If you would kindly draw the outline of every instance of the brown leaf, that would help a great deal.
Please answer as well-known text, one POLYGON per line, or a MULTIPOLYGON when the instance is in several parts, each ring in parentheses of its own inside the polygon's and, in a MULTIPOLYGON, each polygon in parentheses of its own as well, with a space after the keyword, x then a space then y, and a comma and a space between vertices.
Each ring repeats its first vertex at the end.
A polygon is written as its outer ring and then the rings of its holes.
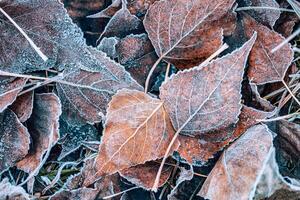
POLYGON ((256 34, 239 49, 219 59, 214 60, 206 66, 201 68, 197 67, 192 69, 180 72, 173 76, 165 83, 160 87, 160 97, 164 102, 167 111, 170 117, 175 130, 180 130, 180 133, 187 135, 199 136, 209 132, 218 131, 232 127, 238 120, 238 116, 242 107, 241 100, 241 84, 245 66, 249 53, 256 38, 256 34))
POLYGON ((35 94, 34 101, 33 113, 28 122, 28 129, 33 141, 33 147, 30 151, 28 155, 23 159, 17 163, 17 167, 22 170, 28 173, 32 173, 33 172, 37 173, 42 164, 43 160, 47 159, 48 156, 53 145, 58 141, 59 137, 59 132, 58 127, 59 125, 58 120, 61 113, 61 106, 59 98, 53 93, 44 93, 42 94, 35 94))
POLYGON ((0 6, 23 29, 42 52, 49 58, 47 62, 43 61, 20 32, 9 22, 7 18, 0 14, 1 23, 0 26, 0 35, 1 39, 0 44, 0 65, 1 70, 18 73, 28 72, 45 69, 52 67, 55 65, 56 60, 59 60, 72 62, 76 55, 80 51, 78 47, 85 46, 85 41, 82 32, 77 26, 73 24, 61 2, 57 0, 34 0, 26 1, 4 0, 0 2, 0 6))
POLYGON ((276 10, 277 7, 279 9, 279 4, 275 1, 277 0, 244 0, 244 4, 245 6, 262 7, 267 7, 276 8, 274 9, 256 9, 248 10, 247 13, 252 16, 255 20, 262 24, 263 24, 272 28, 275 24, 275 23, 278 19, 279 18, 281 13, 280 11, 281 10, 276 10))
POLYGON ((290 44, 288 43, 278 50, 272 53, 272 49, 279 45, 285 38, 279 34, 265 26, 260 24, 248 15, 244 15, 243 21, 245 30, 245 33, 248 38, 252 36, 253 32, 257 31, 257 39, 249 56, 249 65, 248 76, 250 80, 257 84, 261 84, 280 81, 283 79, 285 74, 293 59, 293 51, 290 44))
MULTIPOLYGON (((270 117, 275 113, 271 112, 266 112, 255 109, 247 106, 243 106, 236 128, 232 134, 227 132, 228 137, 223 140, 219 141, 212 141, 212 138, 206 137, 205 136, 200 138, 196 137, 192 137, 181 135, 179 136, 180 146, 178 150, 177 150, 182 158, 184 158, 188 162, 195 165, 202 165, 208 161, 208 159, 213 158, 214 155, 236 139, 240 137, 247 129, 254 125, 258 123, 258 120, 261 120, 270 117)), ((224 133, 219 133, 222 134, 224 133)))
POLYGON ((222 27, 232 27, 232 22, 230 19, 228 24, 219 25, 219 20, 226 22, 227 15, 231 16, 232 14, 230 10, 233 6, 234 0, 222 0, 218 1, 200 0, 165 0, 155 2, 150 8, 145 16, 144 23, 145 28, 158 56, 180 68, 189 68, 198 64, 215 52, 222 44, 223 34, 222 27))
POLYGON ((252 199, 251 196, 253 197, 252 191, 256 186, 256 180, 259 176, 266 161, 269 157, 270 152, 272 149, 272 134, 265 125, 258 125, 252 127, 225 151, 206 180, 198 195, 211 200, 226 199, 252 199))
POLYGON ((100 39, 104 37, 117 37, 122 38, 132 33, 142 33, 143 29, 143 25, 141 20, 135 16, 131 14, 125 6, 123 6, 123 8, 118 11, 110 20, 108 24, 106 25, 105 29, 102 34, 101 33, 100 39))
MULTIPOLYGON (((145 93, 134 90, 123 89, 119 91, 113 97, 108 107, 107 112, 104 132, 102 137, 102 141, 100 145, 98 155, 95 162, 96 173, 91 174, 85 184, 88 185, 100 177, 106 174, 112 174, 139 164, 143 164, 147 161, 155 160, 163 157, 171 139, 174 135, 174 130, 164 109, 163 104, 160 100, 153 98, 145 93)), ((178 148, 179 143, 177 140, 173 147, 171 153, 178 148)))
POLYGON ((11 104, 16 100, 18 94, 23 88, 27 80, 28 79, 22 78, 16 78, 12 77, 0 76, 0 112, 2 112, 11 104))
POLYGON ((15 186, 10 183, 9 182, 8 178, 4 178, 0 183, 0 199, 3 200, 30 200, 29 194, 27 194, 25 190, 21 187, 19 186, 15 186))
MULTIPOLYGON (((125 169, 119 172, 119 174, 130 182, 134 184, 147 190, 151 189, 153 185, 155 177, 159 168, 160 164, 159 162, 151 161, 149 162, 144 163, 146 164, 139 165, 125 169)), ((172 172, 172 166, 165 165, 161 174, 159 183, 158 187, 160 187, 166 183, 170 176, 172 172)))
POLYGON ((138 89, 142 91, 142 87, 136 83, 136 81, 132 79, 128 72, 126 72, 122 66, 110 59, 103 53, 94 49, 90 49, 93 56, 90 57, 91 61, 93 59, 94 64, 93 69, 94 72, 87 71, 79 69, 75 69, 65 70, 63 81, 73 84, 69 84, 57 83, 57 91, 62 103, 63 115, 71 124, 78 124, 79 120, 84 122, 88 122, 92 124, 96 122, 100 122, 105 112, 108 103, 117 90, 124 88, 138 89))
POLYGON ((21 122, 25 122, 28 118, 29 119, 32 113, 33 107, 33 101, 34 93, 32 92, 28 92, 18 97, 15 102, 11 105, 11 108, 18 117, 21 122))
POLYGON ((0 114, 0 174, 5 170, 6 170, 10 167, 14 166, 15 163, 25 157, 29 150, 30 136, 25 126, 24 127, 17 117, 10 109, 7 109, 0 114))

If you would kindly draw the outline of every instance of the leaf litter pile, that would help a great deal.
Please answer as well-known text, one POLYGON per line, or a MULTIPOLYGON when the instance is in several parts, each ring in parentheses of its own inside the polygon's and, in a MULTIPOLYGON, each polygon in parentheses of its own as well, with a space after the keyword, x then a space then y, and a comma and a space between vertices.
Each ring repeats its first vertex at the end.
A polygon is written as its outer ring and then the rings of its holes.
POLYGON ((300 26, 300 3, 295 0, 143 0, 84 0, 0 0, 0 195, 0 199, 94 200, 99 199, 145 200, 162 199, 176 200, 201 199, 223 200, 252 199, 300 199, 300 26))

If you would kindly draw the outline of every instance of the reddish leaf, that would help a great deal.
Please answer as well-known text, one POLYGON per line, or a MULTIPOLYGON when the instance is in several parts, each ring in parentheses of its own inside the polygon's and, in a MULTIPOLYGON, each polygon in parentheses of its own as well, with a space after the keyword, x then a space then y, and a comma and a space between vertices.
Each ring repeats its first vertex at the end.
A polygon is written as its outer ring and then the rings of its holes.
MULTIPOLYGON (((122 170, 120 173, 120 175, 132 183, 147 190, 151 189, 153 185, 155 177, 159 168, 160 164, 159 162, 149 161, 151 162, 147 162, 144 164, 135 166, 128 169, 122 170)), ((172 172, 172 166, 165 165, 161 174, 159 183, 158 187, 159 187, 165 184, 169 178, 172 172)))
POLYGON ((86 70, 75 69, 65 70, 63 80, 71 84, 58 83, 57 88, 58 94, 62 102, 63 116, 67 118, 70 123, 75 124, 79 123, 79 120, 82 121, 91 123, 100 122, 105 112, 107 105, 111 98, 116 92, 118 90, 123 88, 142 89, 142 87, 136 83, 124 69, 122 66, 111 60, 103 53, 94 49, 90 49, 93 56, 89 58, 93 60, 94 64, 93 66, 94 72, 84 71, 86 70))
POLYGON ((15 186, 11 184, 7 178, 4 178, 0 183, 0 191, 1 191, 0 195, 0 199, 3 200, 30 200, 29 194, 27 194, 25 190, 21 187, 19 186, 15 186))
POLYGON ((57 0, 34 0, 26 1, 4 0, 0 2, 0 7, 12 17, 15 21, 28 35, 33 41, 49 59, 46 63, 42 60, 21 33, 1 14, 0 35, 1 39, 0 44, 0 55, 1 59, 0 62, 1 70, 5 71, 21 73, 50 68, 53 67, 57 59, 64 61, 65 60, 72 62, 75 56, 78 52, 79 47, 85 45, 82 32, 77 26, 73 24, 62 4, 57 0))
POLYGON ((225 23, 220 25, 219 20, 226 22, 232 14, 230 10, 233 6, 234 0, 222 0, 218 1, 200 0, 166 0, 155 2, 150 8, 145 16, 144 23, 145 28, 158 56, 176 65, 176 67, 183 68, 188 68, 199 64, 217 50, 222 44, 223 34, 222 27, 234 27, 231 20, 229 20, 229 24, 225 23))
POLYGON ((272 134, 265 125, 258 125, 252 127, 225 151, 224 152, 206 180, 198 195, 211 200, 226 199, 252 199, 251 196, 253 197, 252 190, 256 188, 257 182, 256 180, 262 172, 264 165, 268 159, 273 146, 272 145, 272 134))
POLYGON ((11 104, 16 100, 18 94, 23 88, 27 80, 28 79, 20 78, 8 77, 0 76, 0 112, 2 112, 11 104))
MULTIPOLYGON (((117 93, 112 99, 108 107, 104 131, 97 158, 95 162, 96 173, 92 173, 88 178, 85 185, 89 185, 100 177, 106 174, 111 174, 131 167, 136 165, 145 163, 147 161, 155 160, 163 157, 171 139, 174 135, 174 131, 170 121, 161 101, 139 91, 123 89, 117 92, 117 93)), ((178 148, 179 143, 177 140, 173 147, 171 153, 178 148)))
POLYGON ((244 2, 245 6, 262 7, 266 7, 275 8, 273 9, 256 9, 248 10, 247 13, 249 14, 255 19, 259 22, 267 26, 272 27, 276 24, 275 23, 280 16, 281 13, 279 9, 279 4, 275 1, 277 0, 244 0, 244 2), (277 8, 278 10, 275 9, 277 8))
POLYGON ((33 108, 33 99, 34 93, 32 92, 28 92, 18 97, 14 103, 12 104, 11 108, 18 117, 21 122, 25 122, 31 116, 33 108))
MULTIPOLYGON (((181 144, 178 150, 177 150, 180 154, 180 156, 190 163, 197 165, 201 165, 206 162, 211 158, 218 152, 222 150, 222 149, 233 141, 238 138, 249 128, 254 125, 258 123, 258 120, 261 120, 270 117, 275 113, 271 112, 266 112, 254 109, 254 108, 244 106, 239 117, 239 121, 233 133, 231 134, 227 132, 225 133, 229 136, 221 141, 214 141, 215 138, 206 136, 198 138, 199 137, 192 137, 180 135, 179 138, 181 144)), ((224 133, 219 133, 222 134, 224 133)))
POLYGON ((141 33, 143 29, 143 26, 141 20, 135 16, 131 14, 125 6, 122 9, 117 12, 116 13, 110 20, 108 24, 106 25, 105 29, 101 35, 100 38, 107 37, 113 37, 113 36, 117 37, 122 38, 132 33, 141 33))
POLYGON ((293 59, 293 51, 290 44, 288 43, 278 50, 272 53, 272 49, 279 45, 285 38, 279 34, 263 25, 257 23, 254 19, 247 15, 245 15, 243 19, 245 30, 246 35, 248 38, 252 36, 253 32, 257 31, 257 39, 249 56, 249 66, 248 75, 250 80, 257 84, 262 84, 266 83, 271 82, 281 81, 285 75, 285 74, 293 59))
POLYGON ((25 126, 23 126, 14 113, 11 110, 7 109, 4 112, 0 113, 0 174, 5 170, 6 170, 10 167, 14 166, 15 163, 25 157, 29 150, 30 136, 25 126))
POLYGON ((248 55, 257 36, 253 34, 253 37, 239 49, 230 54, 215 60, 206 66, 201 68, 197 67, 190 70, 180 72, 175 75, 160 88, 160 97, 164 102, 167 111, 170 116, 173 125, 176 130, 180 130, 180 133, 187 135, 200 136, 208 132, 218 131, 232 127, 237 122, 241 107, 241 86, 244 70, 248 55))
POLYGON ((59 125, 58 120, 61 113, 61 107, 60 102, 58 98, 55 94, 51 93, 46 93, 42 94, 35 94, 33 111, 32 115, 29 120, 28 125, 29 123, 28 129, 31 136, 33 140, 33 147, 30 151, 28 155, 23 159, 17 163, 17 167, 22 170, 28 173, 32 173, 33 172, 37 173, 42 164, 43 160, 47 159, 48 156, 52 147, 57 141, 59 138, 59 132, 58 127, 59 125))

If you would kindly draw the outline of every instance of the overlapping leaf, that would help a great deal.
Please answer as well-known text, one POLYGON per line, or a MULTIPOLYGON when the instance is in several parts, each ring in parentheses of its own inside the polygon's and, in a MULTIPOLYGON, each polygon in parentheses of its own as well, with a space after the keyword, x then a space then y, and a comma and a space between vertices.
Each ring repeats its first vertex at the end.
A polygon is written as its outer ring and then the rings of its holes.
POLYGON ((18 97, 14 103, 12 104, 11 108, 18 117, 21 122, 25 122, 26 120, 30 118, 31 114, 32 114, 33 106, 34 93, 32 92, 28 92, 18 97))
POLYGON ((251 39, 240 48, 232 53, 221 58, 213 61, 206 66, 201 68, 196 68, 178 73, 174 76, 160 88, 160 97, 164 102, 166 109, 170 116, 173 125, 176 130, 180 130, 181 134, 198 136, 202 134, 232 127, 237 122, 241 107, 241 83, 244 72, 244 68, 250 51, 256 39, 256 35, 253 35, 251 39))
POLYGON ((29 120, 30 125, 28 129, 33 141, 32 148, 27 156, 23 159, 17 163, 17 167, 28 173, 37 172, 43 163, 41 163, 43 159, 47 158, 53 145, 58 141, 59 137, 59 132, 58 127, 59 125, 58 120, 61 113, 61 107, 60 102, 58 98, 55 94, 51 93, 44 93, 42 94, 35 94, 34 101, 34 106, 32 115, 29 120))
POLYGON ((4 112, 0 113, 0 174, 5 170, 14 165, 18 161, 25 157, 28 153, 30 140, 30 136, 25 126, 22 125, 15 114, 9 109, 6 109, 4 112))
POLYGON ((264 83, 280 81, 282 80, 285 74, 293 59, 293 52, 289 43, 286 44, 276 51, 272 53, 271 51, 286 39, 279 34, 265 26, 258 23, 254 19, 247 15, 245 15, 243 21, 245 29, 245 33, 248 38, 252 37, 253 32, 257 32, 257 40, 254 45, 249 56, 249 65, 248 76, 250 80, 257 84, 264 84, 264 83))
POLYGON ((256 186, 256 179, 262 172, 264 164, 267 162, 270 153, 272 149, 272 134, 265 125, 258 125, 252 127, 225 151, 224 152, 206 180, 198 195, 211 200, 224 199, 250 199, 255 195, 250 193, 256 186))
POLYGON ((0 191, 1 191, 0 195, 0 199, 3 200, 17 200, 15 199, 22 200, 30 200, 29 194, 27 194, 25 190, 20 186, 15 186, 11 184, 7 178, 4 178, 0 183, 0 191))
POLYGON ((16 100, 18 94, 23 88, 27 80, 28 79, 23 78, 19 78, 9 77, 0 76, 0 86, 1 84, 0 91, 0 112, 4 111, 5 109, 6 108, 16 100))
POLYGON ((235 24, 235 18, 230 10, 233 6, 234 0, 222 0, 218 1, 200 0, 165 0, 155 2, 150 8, 145 16, 144 23, 145 28, 158 56, 163 58, 166 60, 171 62, 180 68, 188 68, 197 65, 217 50, 222 44, 223 34, 222 27, 234 27, 232 24, 235 24), (220 20, 225 23, 219 23, 220 20))
MULTIPOLYGON (((85 185, 89 185, 100 177, 106 174, 111 174, 131 167, 140 164, 163 157, 171 139, 174 135, 174 130, 169 119, 167 114, 164 109, 163 104, 160 100, 153 98, 145 93, 134 90, 122 89, 112 99, 109 105, 107 113, 104 132, 96 161, 95 162, 96 173, 92 173, 88 178, 85 185)), ((180 142, 176 141, 175 146, 174 144, 171 153, 178 148, 180 142)))

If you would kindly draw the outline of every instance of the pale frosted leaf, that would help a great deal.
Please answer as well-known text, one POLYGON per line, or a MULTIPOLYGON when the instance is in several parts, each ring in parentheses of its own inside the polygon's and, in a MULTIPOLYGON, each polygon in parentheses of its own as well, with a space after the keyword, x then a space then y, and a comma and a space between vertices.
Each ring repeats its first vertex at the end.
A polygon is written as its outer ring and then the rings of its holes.
POLYGON ((34 92, 28 92, 24 94, 23 94, 17 98, 15 102, 11 105, 11 108, 18 117, 21 122, 25 122, 28 118, 29 119, 32 113, 33 107, 34 92))
POLYGON ((151 5, 144 19, 144 25, 150 39, 156 51, 157 55, 174 64, 180 68, 188 68, 199 64, 222 46, 223 32, 223 27, 235 27, 235 15, 232 19, 233 14, 231 9, 235 1, 233 0, 221 0, 217 1, 203 0, 165 0, 161 1, 157 1, 151 5), (224 23, 219 23, 219 21, 224 21, 224 23))
POLYGON ((107 54, 107 56, 111 58, 112 59, 118 58, 117 57, 116 45, 119 43, 119 38, 117 37, 104 37, 101 41, 97 47, 97 49, 107 54))
MULTIPOLYGON (((171 139, 174 135, 174 130, 172 126, 167 113, 165 112, 162 101, 152 97, 142 92, 134 90, 123 89, 119 91, 113 97, 109 104, 107 112, 104 132, 95 163, 96 173, 91 173, 85 185, 89 185, 100 177, 106 174, 111 174, 146 162, 147 161, 155 160, 163 157, 171 139)), ((179 141, 176 141, 172 148, 170 154, 179 147, 179 141)))
POLYGON ((237 199, 242 200, 250 199, 251 193, 257 184, 257 178, 262 174, 264 166, 268 160, 273 146, 272 141, 272 134, 265 125, 257 125, 250 128, 235 142, 226 150, 225 150, 203 185, 198 195, 211 200, 226 199, 231 200, 237 199))
POLYGON ((232 127, 237 123, 240 110, 242 106, 241 101, 241 84, 248 55, 257 36, 253 35, 251 39, 240 48, 232 53, 213 61, 206 66, 201 68, 197 67, 192 69, 180 72, 173 76, 165 83, 160 87, 160 97, 164 102, 167 111, 170 116, 173 125, 176 130, 180 129, 180 133, 187 135, 201 135, 209 132, 218 131, 232 127))
POLYGON ((18 94, 23 88, 27 80, 27 79, 22 78, 18 78, 10 77, 0 76, 0 112, 3 112, 6 108, 16 100, 18 94))
POLYGON ((249 39, 252 36, 253 32, 257 32, 257 39, 253 47, 249 56, 249 65, 248 76, 250 80, 257 84, 264 84, 264 83, 280 81, 282 80, 285 74, 293 59, 293 51, 289 43, 286 44, 278 50, 273 53, 270 51, 277 46, 285 40, 285 38, 279 34, 265 26, 257 22, 252 18, 248 15, 244 15, 243 21, 246 35, 249 39))
POLYGON ((25 190, 21 187, 19 186, 15 186, 11 184, 7 178, 4 178, 0 183, 0 199, 3 200, 30 200, 29 194, 27 194, 25 190))
POLYGON ((266 7, 275 8, 273 9, 252 9, 247 11, 248 15, 249 14, 259 22, 263 24, 272 28, 275 24, 275 23, 280 16, 281 12, 279 9, 279 4, 275 1, 277 0, 244 0, 243 5, 243 6, 262 7, 266 7), (277 7, 277 11, 276 9, 277 7))
POLYGON ((89 59, 94 59, 94 72, 87 71, 79 69, 73 69, 65 70, 63 80, 69 83, 73 83, 73 85, 60 83, 57 84, 57 91, 62 103, 63 115, 71 124, 76 124, 80 121, 92 123, 100 122, 109 102, 111 98, 119 89, 128 88, 142 90, 142 88, 130 75, 122 66, 110 59, 103 53, 94 49, 90 49, 93 56, 89 59))
POLYGON ((28 122, 28 129, 31 136, 33 145, 28 155, 23 159, 17 163, 17 167, 28 173, 35 172, 36 173, 43 163, 41 163, 43 159, 47 158, 48 154, 54 144, 58 141, 59 137, 59 132, 58 128, 59 124, 58 120, 61 113, 61 106, 59 98, 53 93, 45 93, 41 94, 35 94, 34 101, 34 105, 32 114, 28 122))
POLYGON ((1 39, 0 44, 0 65, 1 70, 6 71, 20 73, 50 68, 55 65, 56 60, 64 61, 67 60, 72 62, 72 60, 79 51, 79 47, 85 45, 82 32, 77 26, 73 24, 62 4, 59 0, 32 0, 28 1, 6 0, 0 1, 0 7, 11 16, 14 20, 28 35, 40 50, 49 58, 46 63, 43 61, 20 32, 0 13, 1 24, 0 22, 0 35, 1 39))
POLYGON ((28 153, 30 140, 30 136, 25 126, 24 127, 17 117, 10 109, 6 109, 4 112, 0 113, 0 174, 5 170, 13 166, 18 161, 25 157, 28 153))

